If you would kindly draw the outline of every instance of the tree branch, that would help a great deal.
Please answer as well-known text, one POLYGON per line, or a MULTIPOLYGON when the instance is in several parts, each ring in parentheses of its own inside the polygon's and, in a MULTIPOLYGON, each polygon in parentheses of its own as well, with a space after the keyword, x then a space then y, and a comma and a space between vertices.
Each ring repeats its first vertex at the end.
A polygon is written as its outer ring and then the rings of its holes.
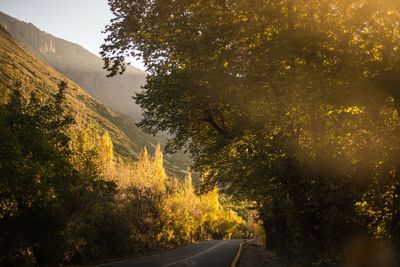
POLYGON ((227 133, 227 131, 223 128, 217 124, 212 115, 210 110, 208 108, 205 112, 205 116, 204 121, 208 122, 218 133, 222 135, 226 135, 227 133))

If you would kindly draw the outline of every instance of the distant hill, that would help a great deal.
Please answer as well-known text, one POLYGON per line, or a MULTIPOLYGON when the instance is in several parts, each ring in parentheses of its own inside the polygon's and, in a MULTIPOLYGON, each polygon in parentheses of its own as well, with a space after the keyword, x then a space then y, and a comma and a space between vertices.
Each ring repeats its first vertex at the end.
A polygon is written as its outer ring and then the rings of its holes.
POLYGON ((131 66, 128 67, 124 75, 110 78, 106 77, 107 73, 103 68, 103 62, 101 58, 93 54, 79 45, 53 36, 39 29, 32 24, 24 22, 0 12, 0 25, 4 27, 13 37, 27 48, 31 52, 47 64, 75 82, 97 99, 114 110, 131 116, 136 119, 141 118, 141 109, 135 103, 131 96, 140 91, 140 86, 145 83, 146 73, 131 66))
MULTIPOLYGON (((35 90, 42 97, 48 97, 50 93, 56 92, 58 83, 63 80, 67 80, 69 85, 67 101, 68 107, 77 117, 82 117, 94 121, 104 130, 108 131, 113 141, 116 154, 127 159, 134 159, 145 146, 152 152, 159 141, 163 144, 165 140, 153 137, 143 133, 135 124, 132 118, 124 114, 112 111, 93 97, 78 85, 44 63, 29 52, 15 40, 11 36, 5 29, 0 26, 0 101, 4 101, 10 90, 12 90, 17 82, 21 82, 27 93, 31 90, 35 90)), ((188 160, 183 154, 165 155, 165 164, 168 172, 182 176, 188 165, 188 160)))

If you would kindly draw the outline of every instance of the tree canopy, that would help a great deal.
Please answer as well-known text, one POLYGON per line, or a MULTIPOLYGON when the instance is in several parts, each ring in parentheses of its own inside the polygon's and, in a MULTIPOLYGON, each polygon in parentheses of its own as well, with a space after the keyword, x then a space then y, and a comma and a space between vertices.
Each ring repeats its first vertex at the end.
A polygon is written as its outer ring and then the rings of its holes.
POLYGON ((372 238, 390 241, 398 252, 400 247, 400 187, 398 154, 399 150, 400 56, 399 48, 400 32, 400 5, 399 1, 345 0, 296 0, 270 1, 258 0, 158 1, 108 0, 115 17, 106 28, 107 37, 102 48, 102 56, 111 76, 124 72, 126 57, 142 57, 149 74, 144 91, 136 96, 136 101, 145 111, 140 126, 148 132, 167 131, 172 135, 168 149, 175 150, 184 147, 195 159, 194 169, 204 173, 203 187, 219 185, 220 189, 244 199, 257 201, 267 234, 267 244, 272 249, 303 266, 335 266, 344 259, 344 246, 351 237, 365 234, 372 238))

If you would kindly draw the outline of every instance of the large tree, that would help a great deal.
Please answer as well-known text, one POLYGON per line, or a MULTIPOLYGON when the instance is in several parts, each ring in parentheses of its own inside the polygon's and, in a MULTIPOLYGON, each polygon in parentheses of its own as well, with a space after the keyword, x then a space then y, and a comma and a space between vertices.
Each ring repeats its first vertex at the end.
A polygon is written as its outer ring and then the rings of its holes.
POLYGON ((207 174, 205 183, 221 185, 221 189, 258 202, 266 229, 270 247, 307 266, 317 262, 325 266, 337 264, 341 246, 349 235, 378 228, 368 223, 372 213, 374 220, 384 224, 388 238, 399 241, 399 185, 397 156, 399 131, 398 112, 400 78, 399 74, 399 27, 400 7, 398 1, 346 0, 295 0, 273 1, 258 0, 160 1, 108 0, 115 17, 106 28, 107 35, 102 54, 111 76, 123 72, 126 57, 142 57, 149 73, 144 91, 135 98, 145 112, 140 124, 147 132, 170 131, 172 138, 170 144, 171 150, 185 147, 193 155, 196 169, 207 174), (368 212, 384 205, 388 211, 382 214, 368 212), (381 202, 384 194, 390 194, 390 202, 381 202))

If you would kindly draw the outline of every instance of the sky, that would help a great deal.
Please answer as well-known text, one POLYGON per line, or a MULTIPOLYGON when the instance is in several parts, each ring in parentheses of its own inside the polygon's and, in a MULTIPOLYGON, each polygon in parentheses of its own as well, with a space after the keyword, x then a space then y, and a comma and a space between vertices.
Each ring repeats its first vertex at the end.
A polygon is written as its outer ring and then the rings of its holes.
MULTIPOLYGON (((108 7, 107 0, 0 0, 0 11, 1 11, 20 20, 31 23, 40 29, 57 37, 79 44, 93 53, 99 54, 100 46, 103 42, 105 35, 101 33, 112 17, 112 14, 108 7)), ((144 68, 142 62, 133 60, 132 65, 143 70, 144 68)))

